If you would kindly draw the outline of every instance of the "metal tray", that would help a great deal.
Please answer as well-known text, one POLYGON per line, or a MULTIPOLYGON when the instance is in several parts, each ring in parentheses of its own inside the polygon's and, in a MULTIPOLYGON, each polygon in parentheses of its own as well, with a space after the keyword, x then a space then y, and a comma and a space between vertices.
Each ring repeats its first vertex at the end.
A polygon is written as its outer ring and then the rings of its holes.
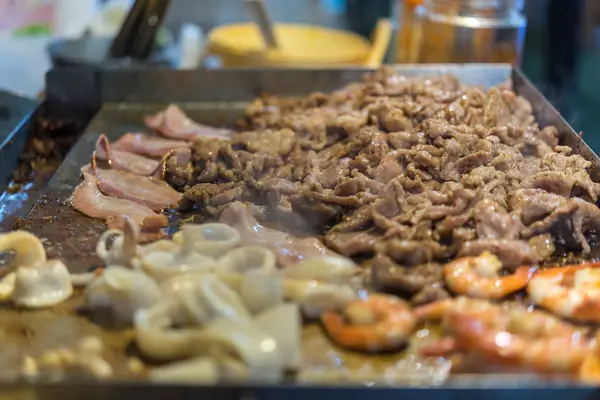
MULTIPOLYGON (((183 72, 154 70, 96 72, 59 70, 48 73, 47 88, 49 100, 83 110, 100 110, 67 156, 50 183, 45 194, 36 204, 20 226, 44 237, 50 257, 59 256, 74 270, 84 269, 95 261, 91 257, 97 235, 104 229, 104 225, 72 211, 64 202, 78 183, 80 167, 89 161, 97 136, 103 132, 113 139, 128 131, 143 129, 141 116, 162 107, 168 102, 179 102, 192 118, 208 124, 233 123, 250 99, 264 92, 281 95, 301 95, 313 91, 329 91, 360 78, 366 71, 358 70, 224 70, 183 72), (51 214, 56 218, 48 219, 51 214)), ((147 396, 154 399, 165 396, 200 396, 218 399, 249 399, 288 397, 315 397, 336 396, 357 399, 375 395, 387 398, 420 395, 427 399, 476 398, 504 399, 525 397, 556 398, 568 395, 575 400, 596 395, 596 389, 568 381, 551 380, 529 375, 458 375, 439 388, 331 386, 219 386, 215 387, 161 386, 121 382, 106 382, 101 385, 81 383, 30 386, 29 390, 43 398, 86 396, 106 397, 147 396)), ((515 91, 530 100, 541 125, 555 124, 561 134, 561 143, 572 146, 575 151, 594 163, 593 178, 599 178, 600 160, 521 73, 507 65, 420 65, 398 67, 399 71, 409 76, 422 75, 453 74, 466 83, 490 87, 512 78, 515 91)))

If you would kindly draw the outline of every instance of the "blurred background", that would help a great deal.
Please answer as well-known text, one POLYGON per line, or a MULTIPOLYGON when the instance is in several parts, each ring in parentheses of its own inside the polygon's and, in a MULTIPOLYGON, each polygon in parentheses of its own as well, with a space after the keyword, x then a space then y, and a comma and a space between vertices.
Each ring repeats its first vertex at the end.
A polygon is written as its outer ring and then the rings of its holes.
MULTIPOLYGON (((514 53, 492 56, 484 61, 507 61, 519 64, 525 72, 562 112, 575 129, 583 131, 585 140, 598 152, 600 148, 600 133, 595 123, 595 117, 600 114, 600 80, 597 76, 600 72, 600 0, 527 0, 519 14, 526 18, 526 27, 513 37, 511 32, 501 34, 516 43, 522 40, 522 48, 514 53)), ((0 88, 33 96, 43 88, 43 73, 52 65, 44 49, 52 39, 79 36, 86 29, 97 35, 115 35, 133 1, 123 0, 18 0, 0 0, 0 88)), ((389 62, 432 61, 425 58, 415 59, 402 53, 402 28, 410 22, 405 8, 418 0, 265 0, 272 21, 303 23, 353 31, 367 39, 373 39, 372 33, 381 18, 389 18, 394 29, 391 47, 394 51, 384 59, 389 62)), ((220 25, 250 21, 249 13, 242 0, 172 0, 164 20, 161 40, 171 43, 180 43, 183 35, 187 44, 199 47, 206 45, 208 32, 220 25)), ((446 31, 440 30, 431 39, 434 43, 447 36, 446 31)), ((502 0, 498 2, 519 8, 520 0, 502 0)), ((208 65, 203 60, 198 67, 208 65)), ((424 28, 421 34, 432 31, 424 28)), ((424 0, 429 5, 437 2, 424 0)))

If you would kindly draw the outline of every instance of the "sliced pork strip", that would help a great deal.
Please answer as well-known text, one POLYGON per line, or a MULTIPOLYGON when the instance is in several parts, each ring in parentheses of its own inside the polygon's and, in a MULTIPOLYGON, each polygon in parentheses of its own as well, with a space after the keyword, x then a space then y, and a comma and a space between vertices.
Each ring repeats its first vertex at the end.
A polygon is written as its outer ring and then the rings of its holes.
POLYGON ((181 108, 176 105, 172 104, 165 109, 155 114, 144 117, 144 121, 148 127, 155 130, 167 138, 190 141, 194 141, 198 139, 214 139, 229 140, 232 131, 226 129, 213 127, 198 123, 189 118, 181 108))
POLYGON ((159 158, 165 155, 169 150, 174 149, 188 148, 192 146, 192 143, 184 141, 167 139, 155 137, 142 133, 127 133, 112 144, 112 150, 125 151, 147 156, 159 158))
POLYGON ((176 191, 165 182, 155 178, 138 175, 127 171, 110 170, 94 168, 92 164, 86 172, 93 174, 96 178, 98 187, 100 191, 109 196, 133 201, 157 211, 159 211, 169 206, 175 206, 180 200, 183 194, 176 191))
POLYGON ((262 226, 253 216, 249 207, 239 202, 234 202, 225 209, 222 213, 219 221, 229 225, 237 229, 241 235, 243 244, 265 245, 274 251, 281 266, 288 266, 309 258, 324 256, 340 256, 328 249, 317 238, 299 238, 284 232, 262 226))
POLYGON ((375 242, 378 236, 372 233, 366 232, 341 232, 329 231, 325 237, 325 242, 330 247, 341 254, 349 257, 357 255, 362 255, 373 254, 375 242))
POLYGON ((84 173, 84 181, 77 186, 72 194, 71 201, 72 206, 78 211, 90 217, 105 220, 109 227, 122 223, 124 215, 129 217, 132 221, 143 229, 150 231, 159 229, 167 224, 167 220, 166 216, 158 214, 153 211, 149 208, 129 200, 115 198, 104 195, 99 191, 96 178, 92 175, 88 173, 84 173))
POLYGON ((108 161, 110 168, 118 170, 128 171, 137 174, 147 176, 151 175, 159 166, 159 161, 130 152, 111 149, 110 143, 103 133, 99 138, 96 144, 95 151, 96 157, 99 159, 108 161))

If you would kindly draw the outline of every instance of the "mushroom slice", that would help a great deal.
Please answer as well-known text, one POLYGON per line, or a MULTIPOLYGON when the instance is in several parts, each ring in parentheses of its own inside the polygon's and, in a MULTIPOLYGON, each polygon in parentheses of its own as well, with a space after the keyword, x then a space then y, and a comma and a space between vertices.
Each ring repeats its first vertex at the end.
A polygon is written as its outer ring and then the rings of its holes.
POLYGON ((284 297, 300 305, 304 315, 308 318, 317 318, 324 309, 338 308, 355 299, 358 297, 358 292, 349 285, 341 285, 321 282, 314 280, 304 280, 284 279, 284 297))
POLYGON ((323 256, 304 260, 295 265, 291 266, 285 270, 286 277, 297 279, 303 279, 314 280, 333 283, 348 283, 357 271, 357 266, 352 260, 344 257, 330 256, 323 256))
POLYGON ((153 368, 149 374, 149 380, 157 382, 172 382, 196 384, 216 384, 219 379, 219 367, 217 363, 214 359, 207 357, 200 357, 172 363, 164 366, 153 368))
POLYGON ((300 368, 302 361, 301 338, 301 332, 302 318, 300 314, 300 310, 297 304, 288 303, 286 304, 280 304, 265 311, 256 316, 255 321, 264 331, 274 337, 277 342, 282 358, 284 362, 283 367, 288 370, 296 370, 300 368))
POLYGON ((38 237, 33 234, 26 231, 17 230, 9 233, 0 234, 0 253, 4 253, 10 251, 15 252, 7 266, 10 267, 23 267, 34 266, 44 262, 47 260, 45 250, 42 243, 38 237))
POLYGON ((137 310, 147 308, 163 300, 163 294, 161 288, 156 282, 142 272, 118 266, 112 266, 105 269, 102 275, 90 283, 85 292, 85 302, 87 307, 91 312, 94 320, 103 324, 116 327, 131 325, 134 314, 137 310))
POLYGON ((73 291, 70 274, 66 266, 59 260, 54 259, 45 262, 32 267, 21 267, 17 269, 14 284, 14 289, 12 293, 12 299, 15 305, 30 308, 41 308, 54 306, 66 300, 72 295, 73 291))
POLYGON ((131 266, 140 248, 137 244, 139 235, 138 228, 129 217, 125 216, 124 230, 114 229, 110 229, 102 233, 99 239, 96 248, 96 252, 99 257, 103 261, 105 265, 112 265, 131 266), (109 250, 108 243, 112 239, 112 245, 109 250))
POLYGON ((274 382, 280 380, 284 361, 277 342, 274 337, 268 334, 254 322, 242 320, 237 318, 219 318, 207 326, 194 340, 194 355, 219 353, 219 349, 226 354, 234 353, 248 365, 248 379, 252 381, 261 381, 274 382))
POLYGON ((214 319, 222 317, 249 320, 251 316, 238 294, 213 274, 196 274, 179 275, 164 284, 165 294, 176 301, 181 308, 181 312, 174 316, 181 323, 197 325, 206 324, 214 319))
POLYGON ((193 348, 192 346, 194 338, 198 333, 199 329, 173 329, 174 303, 166 301, 147 309, 142 309, 135 312, 134 319, 134 324, 136 336, 136 343, 142 354, 155 360, 166 361, 184 358, 193 355, 193 348))
POLYGON ((173 240, 183 245, 188 241, 192 243, 195 250, 205 255, 216 258, 221 256, 229 251, 239 245, 241 241, 241 237, 238 231, 234 228, 228 225, 220 223, 209 223, 207 224, 186 224, 182 226, 182 230, 173 236, 173 240))

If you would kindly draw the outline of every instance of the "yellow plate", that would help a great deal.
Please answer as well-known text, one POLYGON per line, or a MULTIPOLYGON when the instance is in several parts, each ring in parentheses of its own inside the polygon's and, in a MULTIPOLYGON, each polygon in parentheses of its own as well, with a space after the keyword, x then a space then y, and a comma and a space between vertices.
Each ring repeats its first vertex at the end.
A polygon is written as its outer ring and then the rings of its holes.
POLYGON ((361 64, 366 60, 371 49, 370 43, 365 39, 351 32, 329 29, 317 26, 296 24, 275 24, 275 34, 277 38, 279 47, 275 49, 267 49, 255 23, 226 25, 216 28, 209 33, 209 51, 223 59, 224 66, 315 66, 361 64))

